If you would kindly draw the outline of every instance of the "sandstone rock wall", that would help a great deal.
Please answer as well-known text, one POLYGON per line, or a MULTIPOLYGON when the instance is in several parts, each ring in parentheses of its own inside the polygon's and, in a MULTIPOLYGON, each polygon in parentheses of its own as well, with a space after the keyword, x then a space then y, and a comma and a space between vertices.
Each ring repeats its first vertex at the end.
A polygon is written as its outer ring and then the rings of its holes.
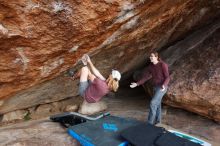
POLYGON ((85 53, 89 53, 96 66, 106 75, 113 68, 119 69, 124 75, 129 74, 144 62, 149 51, 155 49, 159 50, 165 46, 167 46, 183 38, 193 31, 209 23, 219 15, 219 8, 220 4, 219 0, 207 1, 209 0, 183 0, 179 1, 167 0, 150 1, 142 0, 139 1, 117 0, 89 1, 91 0, 75 1, 69 0, 61 1, 49 0, 45 1, 39 0, 23 0, 13 1, 1 0, 0 3, 0 99, 0 112, 1 114, 18 109, 26 108, 31 106, 60 100, 69 96, 76 95, 76 89, 74 84, 62 78, 55 79, 69 68, 76 66, 80 57, 85 53))
POLYGON ((171 82, 169 91, 167 96, 166 103, 172 106, 180 107, 190 111, 192 111, 208 117, 217 121, 220 121, 220 38, 220 19, 198 31, 187 37, 187 38, 168 48, 166 50, 163 55, 166 56, 167 61, 170 65, 171 69, 171 82))

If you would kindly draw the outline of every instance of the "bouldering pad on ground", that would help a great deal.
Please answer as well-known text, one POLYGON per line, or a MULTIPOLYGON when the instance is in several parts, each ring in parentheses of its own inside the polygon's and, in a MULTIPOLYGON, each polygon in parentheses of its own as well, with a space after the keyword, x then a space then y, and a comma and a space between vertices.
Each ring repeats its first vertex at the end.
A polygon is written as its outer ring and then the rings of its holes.
POLYGON ((114 116, 108 116, 95 121, 88 121, 84 123, 78 125, 72 126, 68 128, 68 132, 72 137, 76 139, 84 146, 124 146, 128 145, 128 142, 120 136, 121 131, 131 126, 133 126, 142 123, 134 119, 116 117, 114 116))

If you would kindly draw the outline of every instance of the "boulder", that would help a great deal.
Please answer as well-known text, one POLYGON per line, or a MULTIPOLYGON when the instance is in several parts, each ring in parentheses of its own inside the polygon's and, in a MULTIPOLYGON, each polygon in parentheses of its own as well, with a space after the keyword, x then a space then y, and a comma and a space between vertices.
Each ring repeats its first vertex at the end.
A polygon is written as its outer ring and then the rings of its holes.
MULTIPOLYGON (((163 53, 167 47, 181 40, 196 30, 201 28, 214 20, 219 18, 220 11, 219 10, 220 1, 217 0, 207 1, 207 0, 182 0, 183 1, 163 0, 163 1, 148 0, 150 1, 140 0, 140 1, 119 0, 103 0, 103 1, 72 1, 72 0, 56 1, 56 0, 50 0, 46 2, 42 0, 32 1, 22 0, 11 2, 7 0, 1 0, 0 7, 0 115, 9 112, 21 109, 30 108, 39 105, 59 101, 71 96, 77 96, 77 81, 71 81, 63 75, 69 68, 79 68, 79 60, 83 54, 88 52, 95 65, 101 71, 104 76, 107 76, 112 69, 118 69, 123 75, 122 81, 126 79, 133 73, 134 70, 144 65, 147 55, 149 55, 149 51, 156 50, 163 53)), ((186 88, 174 89, 179 86, 172 86, 181 83, 179 80, 178 83, 171 83, 170 91, 176 93, 170 93, 170 99, 176 98, 178 100, 179 108, 185 104, 179 104, 179 97, 183 97, 182 92, 186 90, 186 88), (175 97, 180 93, 182 94, 181 96, 175 97)), ((203 96, 209 98, 216 94, 216 89, 214 86, 209 93, 203 91, 200 96, 203 96), (202 95, 203 94, 211 95, 211 96, 202 95)), ((209 82, 214 82, 210 80, 215 80, 216 76, 218 77, 219 71, 218 68, 213 68, 208 73, 212 75, 213 79, 210 78, 209 82)), ((196 84, 203 84, 200 89, 204 89, 207 90, 209 83, 198 82, 196 84)), ((179 64, 185 66, 184 63, 179 61, 178 66, 173 67, 173 69, 178 71, 179 64)), ((210 115, 218 115, 213 110, 208 109, 210 115)), ((189 96, 184 95, 184 98, 190 98, 191 95, 194 96, 192 93, 186 92, 189 96)), ((201 63, 193 57, 191 59, 196 64, 201 63)), ((187 55, 183 53, 178 56, 186 59, 187 55)), ((175 56, 165 55, 171 59, 176 60, 175 56)), ((177 78, 176 75, 182 75, 180 72, 175 75, 173 74, 174 78, 177 78)), ((198 112, 191 107, 188 108, 193 111, 198 112)), ((199 92, 199 89, 194 89, 193 91, 199 92)), ((175 54, 175 49, 170 52, 175 54)), ((206 104, 206 102, 202 102, 200 105, 206 104)), ((195 55, 201 52, 194 52, 195 55)), ((219 116, 209 116, 215 118, 219 116)), ((219 42, 215 39, 213 42, 219 42)), ((207 70, 201 74, 207 73, 207 70)), ((216 56, 213 57, 213 60, 215 60, 216 56)), ((206 105, 199 108, 207 107, 206 105)), ((217 103, 218 101, 211 101, 217 103)))

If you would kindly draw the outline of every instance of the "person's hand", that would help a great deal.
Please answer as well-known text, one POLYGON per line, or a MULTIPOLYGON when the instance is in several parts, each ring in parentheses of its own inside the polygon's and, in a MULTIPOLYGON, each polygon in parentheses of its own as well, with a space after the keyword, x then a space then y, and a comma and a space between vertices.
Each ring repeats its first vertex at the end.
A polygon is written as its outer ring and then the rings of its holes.
POLYGON ((137 87, 137 83, 131 83, 130 86, 130 88, 134 88, 137 87))
POLYGON ((161 90, 162 91, 166 90, 165 89, 165 86, 163 84, 161 90))
POLYGON ((71 80, 75 81, 73 80, 77 79, 73 76, 72 78, 71 76, 71 80))
POLYGON ((89 56, 90 55, 85 54, 86 61, 89 63, 91 62, 91 60, 89 56))
POLYGON ((75 80, 77 79, 77 75, 76 74, 71 77, 69 78, 74 81, 75 80))
POLYGON ((87 65, 87 59, 86 54, 82 56, 81 60, 83 64, 83 65, 87 65))

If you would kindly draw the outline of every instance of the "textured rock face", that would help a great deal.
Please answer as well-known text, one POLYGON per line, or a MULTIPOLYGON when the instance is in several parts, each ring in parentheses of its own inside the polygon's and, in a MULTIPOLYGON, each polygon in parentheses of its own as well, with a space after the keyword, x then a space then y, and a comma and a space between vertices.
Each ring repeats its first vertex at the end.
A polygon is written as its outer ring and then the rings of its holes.
POLYGON ((178 39, 180 39, 193 30, 202 26, 209 22, 219 15, 219 0, 208 1, 206 0, 187 0, 177 1, 169 0, 153 1, 155 0, 146 1, 142 0, 138 1, 115 0, 91 1, 86 0, 82 1, 73 1, 69 0, 63 1, 47 0, 49 1, 25 0, 21 0, 10 2, 6 0, 1 0, 0 5, 0 99, 0 114, 18 109, 22 109, 36 105, 60 100, 70 96, 76 95, 75 83, 67 80, 63 77, 58 76, 71 67, 76 65, 79 58, 85 53, 89 53, 97 67, 106 75, 113 68, 119 69, 125 76, 129 76, 131 72, 144 62, 147 53, 155 48, 159 49, 172 43, 178 39))
POLYGON ((29 145, 34 146, 38 146, 42 145, 47 146, 70 146, 68 145, 75 146, 79 146, 80 144, 74 139, 67 134, 66 129, 62 127, 59 124, 50 122, 49 120, 37 120, 39 121, 26 122, 12 126, 4 127, 0 129, 0 142, 2 146, 9 146, 7 145, 14 146, 25 146, 29 145))
MULTIPOLYGON (((216 21, 209 25, 191 34, 184 39, 172 46, 167 48, 161 53, 163 59, 169 64, 171 81, 169 87, 166 98, 164 99, 164 103, 168 104, 168 105, 185 109, 199 114, 215 120, 220 122, 220 56, 220 20, 216 20, 216 21)), ((144 85, 145 91, 151 95, 153 94, 150 91, 150 86, 147 81, 144 85)))
POLYGON ((200 114, 216 120, 216 121, 220 121, 220 38, 220 22, 219 20, 210 25, 194 33, 185 39, 175 45, 168 48, 163 54, 167 57, 167 61, 171 67, 171 82, 169 91, 167 97, 166 103, 170 105, 183 108, 200 114))

